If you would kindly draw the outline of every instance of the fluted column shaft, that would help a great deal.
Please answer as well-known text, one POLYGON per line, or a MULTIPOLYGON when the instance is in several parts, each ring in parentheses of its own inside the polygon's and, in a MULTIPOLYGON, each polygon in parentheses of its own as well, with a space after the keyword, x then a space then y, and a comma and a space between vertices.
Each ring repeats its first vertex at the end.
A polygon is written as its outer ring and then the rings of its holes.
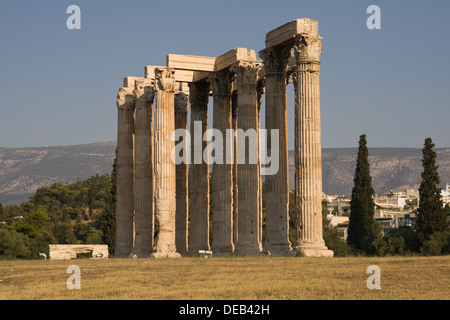
MULTIPOLYGON (((181 163, 176 165, 176 217, 175 221, 176 225, 176 245, 177 251, 181 254, 186 254, 188 250, 188 163, 187 144, 186 137, 182 137, 183 141, 178 143, 184 143, 184 154, 180 155, 185 160, 181 163)), ((187 132, 188 127, 187 126, 188 100, 186 94, 182 92, 175 95, 175 129, 183 129, 187 132)))
POLYGON ((154 92, 153 83, 146 79, 136 81, 135 85, 136 107, 135 134, 135 199, 134 203, 135 209, 135 240, 133 253, 140 257, 148 257, 152 251, 154 230, 153 223, 153 157, 153 108, 154 92))
POLYGON ((263 244, 263 217, 262 188, 261 165, 261 137, 260 133, 261 129, 261 112, 262 96, 265 92, 265 79, 259 79, 257 89, 257 94, 258 112, 257 119, 258 123, 257 128, 257 140, 259 141, 258 146, 258 178, 259 200, 259 209, 258 207, 259 215, 259 228, 258 228, 260 243, 263 244))
POLYGON ((117 97, 118 117, 117 157, 117 184, 116 207, 116 246, 114 255, 117 257, 127 257, 132 251, 134 230, 133 226, 134 204, 134 136, 134 117, 135 99, 132 89, 125 88, 121 88, 118 93, 117 97))
POLYGON ((294 47, 296 59, 296 67, 293 74, 295 93, 295 135, 296 139, 295 154, 296 184, 296 211, 298 223, 296 249, 302 252, 307 256, 332 256, 333 252, 327 249, 323 240, 322 223, 322 168, 321 145, 320 102, 320 92, 319 79, 320 71, 321 37, 317 35, 298 35, 294 47))
POLYGON ((208 131, 208 105, 210 86, 208 81, 189 83, 190 92, 189 96, 191 113, 190 121, 191 145, 191 162, 189 169, 189 195, 190 199, 189 206, 189 218, 190 222, 189 229, 189 255, 197 255, 199 250, 210 250, 209 235, 210 188, 209 181, 209 162, 203 159, 203 153, 209 154, 208 149, 208 141, 203 139, 204 134, 208 131))
MULTIPOLYGON (((233 141, 234 145, 233 151, 234 155, 233 160, 233 243, 236 244, 238 240, 238 180, 237 150, 237 136, 236 133, 233 137, 233 141)), ((235 133, 237 129, 238 119, 238 104, 237 91, 235 90, 232 95, 232 125, 235 133)))
POLYGON ((232 130, 232 109, 231 105, 232 95, 232 75, 228 69, 211 74, 209 79, 212 87, 212 91, 214 99, 214 106, 213 120, 214 128, 221 132, 223 139, 223 164, 214 163, 212 177, 212 195, 213 217, 213 234, 212 249, 217 254, 228 254, 234 252, 233 233, 233 172, 232 157, 233 151, 232 136, 227 133, 227 129, 232 130))
POLYGON ((172 160, 172 152, 175 147, 175 143, 172 139, 175 124, 174 117, 174 91, 175 85, 174 70, 169 68, 160 68, 155 71, 157 91, 157 103, 155 117, 155 215, 157 227, 159 228, 156 240, 155 250, 152 254, 153 257, 180 257, 179 253, 176 252, 175 235, 176 188, 175 168, 175 164, 172 160))
POLYGON ((290 56, 290 48, 278 47, 272 47, 261 51, 260 55, 264 62, 266 91, 265 99, 266 107, 267 154, 272 154, 272 152, 279 152, 279 169, 276 174, 265 176, 266 182, 266 232, 265 249, 272 254, 285 254, 292 250, 289 238, 289 195, 288 162, 287 110, 286 89, 286 68, 288 60, 290 56), (279 134, 278 150, 275 150, 275 146, 271 146, 271 130, 278 130, 279 134))
POLYGON ((239 192, 238 193, 238 210, 239 214, 238 237, 235 249, 236 253, 247 255, 260 253, 262 249, 259 234, 259 198, 260 200, 258 171, 259 159, 258 146, 259 144, 257 131, 259 123, 258 118, 257 84, 260 62, 241 62, 239 66, 235 66, 231 69, 236 75, 237 97, 237 102, 239 113, 238 128, 240 129, 237 134, 238 146, 238 159, 244 160, 237 163, 239 175, 237 179, 239 192))

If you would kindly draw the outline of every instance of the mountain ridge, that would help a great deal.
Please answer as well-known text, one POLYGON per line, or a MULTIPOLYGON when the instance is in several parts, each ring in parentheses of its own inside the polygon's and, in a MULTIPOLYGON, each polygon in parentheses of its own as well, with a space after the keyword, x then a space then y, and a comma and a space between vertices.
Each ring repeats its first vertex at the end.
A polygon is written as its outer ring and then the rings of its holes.
MULTIPOLYGON (((49 186, 55 183, 61 183, 66 184, 89 178, 94 175, 110 174, 115 156, 116 140, 103 142, 65 146, 58 146, 15 148, 0 148, 0 201, 3 205, 18 204, 26 200, 40 187, 49 186)), ((389 148, 369 148, 369 160, 374 189, 379 194, 396 189, 417 186, 420 182, 422 148, 389 148)), ((323 179, 323 191, 327 194, 349 195, 353 186, 353 177, 356 164, 357 147, 353 148, 326 148, 322 149, 323 179)), ((450 182, 450 148, 436 148, 438 169, 441 180, 441 187, 450 182)), ((294 153, 292 149, 289 153, 289 188, 294 189, 294 153)))

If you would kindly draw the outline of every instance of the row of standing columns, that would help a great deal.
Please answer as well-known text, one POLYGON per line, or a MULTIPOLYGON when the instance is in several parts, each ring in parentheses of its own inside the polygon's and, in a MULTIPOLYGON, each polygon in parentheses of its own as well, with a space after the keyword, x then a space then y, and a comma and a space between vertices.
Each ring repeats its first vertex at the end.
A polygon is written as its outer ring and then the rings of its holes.
POLYGON ((289 237, 289 183, 286 85, 290 76, 293 80, 295 95, 295 205, 297 224, 295 250, 309 256, 333 256, 332 252, 325 247, 322 234, 322 210, 321 205, 322 189, 319 75, 320 71, 321 37, 316 34, 300 34, 289 42, 265 48, 259 54, 264 64, 256 60, 241 61, 220 71, 211 72, 207 79, 189 83, 189 93, 177 92, 175 88, 175 70, 168 68, 155 69, 155 78, 136 80, 134 88, 123 87, 118 92, 117 215, 117 243, 115 255, 119 257, 130 256, 174 257, 197 254, 198 250, 213 250, 218 256, 234 253, 245 255, 259 254, 263 251, 278 255, 288 254, 293 250, 289 237), (171 154, 175 147, 172 134, 175 129, 189 129, 193 139, 185 139, 180 143, 190 143, 193 155, 209 155, 213 143, 204 138, 208 130, 208 104, 211 93, 213 98, 213 127, 222 134, 223 142, 215 152, 223 154, 223 161, 214 163, 210 181, 210 167, 208 161, 189 159, 192 155, 182 154, 186 162, 175 165, 171 154), (263 232, 262 187, 259 131, 260 127, 261 97, 265 92, 265 123, 267 131, 267 154, 279 153, 279 168, 275 174, 265 176, 266 196, 265 243, 262 247, 263 232), (273 129, 278 131, 277 151, 271 144, 273 129), (238 150, 246 150, 244 163, 238 162, 238 150), (288 71, 288 62, 295 58, 294 66, 288 71), (227 133, 233 130, 238 131, 237 137, 227 133), (188 127, 188 111, 190 107, 190 127, 188 127), (237 141, 244 141, 245 145, 239 147, 237 141), (210 211, 212 211, 212 226, 210 226, 210 211), (249 152, 255 145, 257 152, 249 152), (212 232, 212 242, 210 245, 210 228, 212 232), (246 139, 240 139, 239 134, 245 135, 246 139), (256 136, 249 134, 253 128, 256 136), (254 155, 257 161, 249 161, 254 155), (200 137, 201 144, 195 142, 200 137))

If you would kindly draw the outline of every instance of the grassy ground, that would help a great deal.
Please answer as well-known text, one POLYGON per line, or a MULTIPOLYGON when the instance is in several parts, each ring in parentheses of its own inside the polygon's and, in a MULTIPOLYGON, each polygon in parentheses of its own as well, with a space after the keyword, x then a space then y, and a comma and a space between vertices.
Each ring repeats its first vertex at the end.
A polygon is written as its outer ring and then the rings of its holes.
POLYGON ((211 259, 193 258, 169 259, 113 259, 103 260, 81 259, 66 261, 0 261, 0 299, 165 299, 236 299, 240 300, 251 299, 265 300, 280 299, 450 299, 450 256, 430 257, 418 257, 362 258, 358 257, 342 258, 261 257, 215 257, 211 259), (381 290, 368 290, 366 283, 369 276, 366 272, 369 265, 377 265, 381 272, 381 290), (81 290, 68 290, 66 282, 70 275, 66 272, 69 265, 80 266, 81 290))

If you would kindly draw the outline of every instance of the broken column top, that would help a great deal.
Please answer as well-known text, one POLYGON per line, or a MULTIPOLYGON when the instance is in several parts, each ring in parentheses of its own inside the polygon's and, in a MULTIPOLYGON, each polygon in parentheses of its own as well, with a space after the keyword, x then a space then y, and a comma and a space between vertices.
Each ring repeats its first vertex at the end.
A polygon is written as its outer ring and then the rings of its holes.
POLYGON ((214 69, 216 58, 214 57, 197 56, 191 55, 168 54, 166 58, 167 67, 171 67, 177 69, 196 71, 204 71, 209 72, 214 71, 214 69))
POLYGON ((218 56, 216 60, 215 71, 219 71, 231 66, 235 65, 238 61, 257 61, 256 54, 254 50, 250 50, 246 48, 235 48, 231 50, 219 56, 218 56))
POLYGON ((123 87, 126 88, 130 88, 134 90, 136 81, 138 80, 145 79, 141 77, 132 76, 128 76, 123 79, 123 87))
POLYGON ((267 48, 280 45, 292 39, 299 34, 308 34, 313 35, 318 34, 318 21, 308 18, 301 18, 287 23, 271 31, 266 34, 266 39, 265 43, 267 48))

